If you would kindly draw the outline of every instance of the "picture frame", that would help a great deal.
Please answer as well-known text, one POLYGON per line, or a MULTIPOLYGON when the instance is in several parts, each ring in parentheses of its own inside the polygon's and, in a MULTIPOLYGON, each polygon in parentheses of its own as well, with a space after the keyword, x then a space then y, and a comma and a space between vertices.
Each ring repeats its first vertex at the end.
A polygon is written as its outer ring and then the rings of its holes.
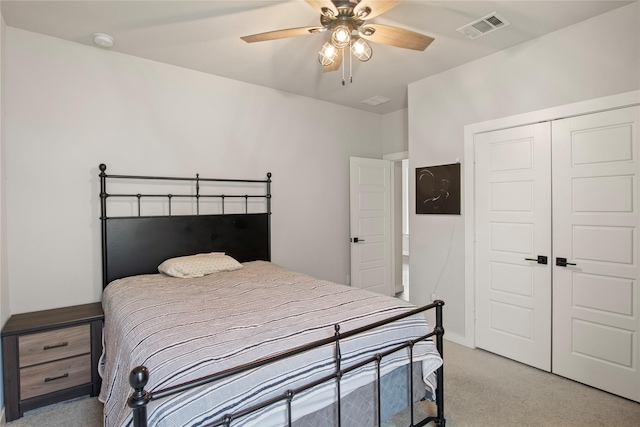
POLYGON ((450 214, 461 215, 460 163, 454 163, 452 164, 439 165, 416 168, 416 214, 450 214))

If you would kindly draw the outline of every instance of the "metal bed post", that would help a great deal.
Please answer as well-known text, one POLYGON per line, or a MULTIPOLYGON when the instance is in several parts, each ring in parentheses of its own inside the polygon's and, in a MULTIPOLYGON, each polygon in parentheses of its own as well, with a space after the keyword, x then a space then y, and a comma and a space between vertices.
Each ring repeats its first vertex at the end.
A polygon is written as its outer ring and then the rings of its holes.
POLYGON ((107 285, 107 227, 106 223, 107 219, 106 204, 106 199, 108 196, 106 192, 106 164, 99 164, 100 175, 99 173, 100 181, 100 190, 101 210, 101 214, 100 218, 101 222, 102 246, 102 276, 103 288, 107 285))
POLYGON ((382 425, 381 395, 382 391, 381 386, 381 366, 382 356, 379 352, 376 356, 376 374, 377 382, 376 380, 377 402, 377 425, 380 426, 382 425))
POLYGON ((271 182, 272 173, 268 171, 267 176, 266 189, 267 219, 268 224, 267 229, 268 251, 269 261, 271 258, 271 196, 271 182))
POLYGON ((150 394, 144 389, 149 379, 149 373, 146 367, 142 366, 138 366, 131 371, 129 378, 129 382, 134 391, 127 401, 128 406, 133 409, 133 423, 134 427, 147 427, 147 405, 151 398, 150 394))
MULTIPOLYGON (((440 427, 444 427, 446 422, 444 415, 444 375, 443 371, 444 367, 444 363, 437 369, 437 387, 436 391, 437 411, 437 425, 440 427)), ((442 312, 442 308, 444 304, 444 301, 436 300, 436 326, 435 330, 436 334, 436 346, 442 359, 444 360, 443 355, 443 337, 444 333, 442 312)))
POLYGON ((342 356, 340 346, 340 325, 334 325, 335 334, 334 332, 335 342, 335 353, 336 375, 337 397, 337 417, 338 427, 342 426, 341 425, 341 378, 342 380, 341 362, 342 356))
POLYGON ((408 348, 410 357, 409 358, 410 363, 409 364, 409 392, 410 400, 409 398, 410 414, 410 425, 413 426, 415 421, 414 420, 414 407, 413 396, 414 384, 413 377, 414 373, 413 364, 413 354, 414 342, 410 340, 410 344, 408 348))
MULTIPOLYGON (((436 397, 437 414, 436 417, 428 417, 417 424, 415 424, 415 427, 422 427, 433 421, 437 427, 445 427, 446 423, 446 420, 444 416, 444 375, 443 371, 444 367, 443 346, 443 336, 445 332, 443 325, 442 307, 444 306, 445 302, 441 300, 435 300, 430 306, 436 310, 436 324, 432 334, 435 334, 436 338, 436 347, 440 355, 443 360, 443 364, 435 371, 437 380, 436 397)), ((413 420, 413 409, 411 409, 411 427, 414 427, 413 420)))

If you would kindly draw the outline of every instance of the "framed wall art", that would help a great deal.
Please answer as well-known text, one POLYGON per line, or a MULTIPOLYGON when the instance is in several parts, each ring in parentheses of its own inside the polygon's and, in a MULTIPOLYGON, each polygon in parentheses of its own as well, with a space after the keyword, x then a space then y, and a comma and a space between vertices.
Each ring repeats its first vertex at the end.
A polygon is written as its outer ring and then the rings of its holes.
POLYGON ((416 168, 416 214, 461 214, 460 163, 449 164, 416 168))

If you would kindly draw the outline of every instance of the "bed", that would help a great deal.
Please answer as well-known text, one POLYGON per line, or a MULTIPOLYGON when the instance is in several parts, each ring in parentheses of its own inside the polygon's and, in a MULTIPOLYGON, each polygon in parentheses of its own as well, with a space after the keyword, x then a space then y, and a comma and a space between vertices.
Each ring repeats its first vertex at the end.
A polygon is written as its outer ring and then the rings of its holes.
POLYGON ((100 371, 103 378, 100 399, 104 404, 104 426, 137 426, 331 426, 360 427, 377 426, 401 410, 408 410, 411 426, 444 425, 442 361, 442 301, 418 308, 398 299, 324 281, 289 270, 270 262, 271 173, 266 180, 253 180, 107 175, 105 164, 99 166, 103 260, 104 356, 100 371), (159 274, 158 265, 185 266, 197 261, 198 268, 214 266, 212 274, 177 277, 170 268, 159 274), (426 398, 436 401, 437 411, 421 420, 414 420, 414 402, 426 398), (125 211, 134 215, 114 216, 106 205, 114 200, 124 200, 125 211), (436 327, 431 331, 424 318, 425 310, 436 310, 436 327), (176 214, 181 198, 192 200, 190 212, 176 214), (149 189, 173 185, 172 192, 159 194, 149 189), (144 200, 150 200, 154 215, 144 214, 144 200), (142 185, 143 191, 128 191, 128 187, 142 185), (216 186, 223 187, 223 192, 206 192, 216 186), (116 180, 115 192, 106 191, 116 180))

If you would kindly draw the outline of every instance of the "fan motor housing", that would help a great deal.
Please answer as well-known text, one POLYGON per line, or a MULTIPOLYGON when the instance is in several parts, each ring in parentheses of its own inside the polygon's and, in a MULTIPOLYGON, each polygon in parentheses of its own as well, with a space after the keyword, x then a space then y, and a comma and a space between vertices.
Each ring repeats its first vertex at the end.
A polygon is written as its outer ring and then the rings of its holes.
MULTIPOLYGON (((345 25, 353 31, 357 30, 364 22, 364 20, 355 16, 354 12, 353 12, 355 4, 345 1, 340 2, 334 2, 338 10, 338 16, 334 16, 332 13, 322 14, 320 18, 322 26, 330 30, 331 30, 340 25, 345 25)), ((366 8, 370 12, 370 8, 366 8)))

